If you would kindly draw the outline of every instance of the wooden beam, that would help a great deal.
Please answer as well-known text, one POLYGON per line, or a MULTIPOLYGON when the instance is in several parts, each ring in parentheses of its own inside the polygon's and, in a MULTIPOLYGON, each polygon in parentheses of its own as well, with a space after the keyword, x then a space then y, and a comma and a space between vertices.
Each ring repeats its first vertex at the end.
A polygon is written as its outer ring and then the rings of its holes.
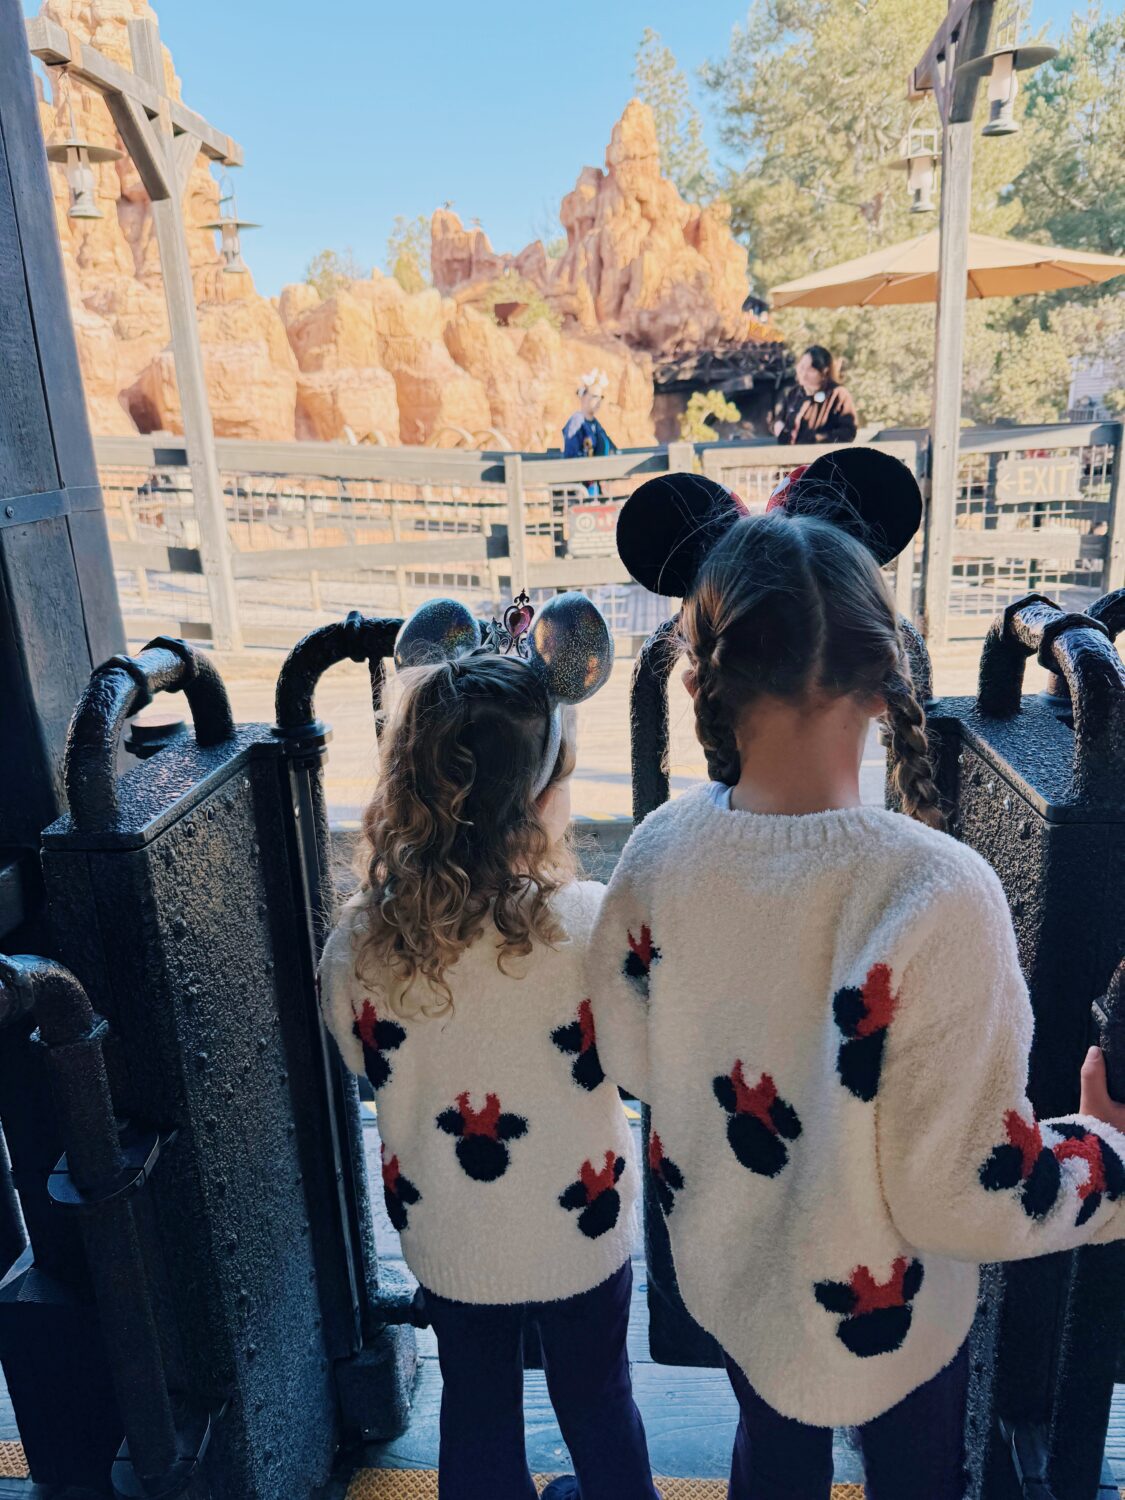
POLYGON ((116 540, 111 543, 114 566, 123 569, 148 570, 161 573, 180 573, 198 575, 204 571, 198 549, 149 542, 116 540))
POLYGON ((972 121, 949 124, 944 131, 941 195, 938 287, 932 416, 931 481, 930 501, 926 518, 926 548, 924 606, 927 640, 931 651, 945 644, 951 571, 951 551, 959 462, 967 267, 971 201, 972 121))
POLYGON ((628 478, 643 474, 666 472, 668 465, 666 449, 655 449, 642 454, 624 453, 595 458, 577 458, 573 459, 532 457, 523 459, 523 480, 528 489, 546 485, 582 484, 628 478))
POLYGON ((528 570, 526 540, 526 511, 522 469, 523 461, 519 454, 508 454, 503 462, 508 506, 508 553, 510 561, 513 595, 517 595, 528 587, 528 570))
POLYGON ((1125 445, 1120 424, 1115 424, 1118 428, 1115 447, 1113 475, 1108 506, 1107 549, 1102 581, 1103 594, 1125 586, 1125 489, 1125 445))
POLYGON ((1061 566, 1104 559, 1107 553, 1107 538, 1062 527, 1047 527, 1034 529, 978 530, 967 527, 954 527, 950 545, 951 559, 1002 558, 1049 561, 1061 566))
POLYGON ((1000 428, 962 429, 960 436, 960 451, 981 453, 1049 449, 1075 449, 1088 446, 1110 445, 1116 447, 1121 441, 1122 423, 1108 421, 1095 423, 1053 424, 1000 428))
POLYGON ((171 153, 174 161, 177 193, 182 198, 186 190, 190 174, 200 151, 200 140, 195 134, 186 133, 174 135, 171 142, 171 153))
POLYGON ((391 569, 400 566, 440 571, 442 563, 454 568, 485 564, 488 559, 487 539, 480 533, 451 534, 443 537, 413 540, 291 548, 276 548, 236 552, 232 559, 234 577, 273 577, 297 573, 391 569))
POLYGON ((936 88, 936 66, 939 60, 947 57, 956 35, 975 0, 951 0, 948 12, 912 72, 909 88, 910 95, 918 95, 936 88))
POLYGON ((71 40, 63 27, 45 17, 36 17, 25 22, 29 51, 48 66, 64 65, 70 62, 72 54, 71 40))
POLYGON ((923 56, 913 70, 908 86, 908 98, 916 99, 932 89, 943 123, 964 121, 972 118, 979 81, 977 77, 954 77, 954 69, 957 63, 979 56, 986 50, 992 24, 994 0, 951 0, 949 11, 923 56))
MULTIPOLYGON (((142 106, 152 118, 158 115, 165 100, 163 73, 156 84, 125 68, 49 19, 39 17, 26 22, 29 51, 48 66, 67 66, 70 76, 86 83, 102 94, 124 94, 142 106)), ((181 101, 167 99, 167 109, 176 131, 197 136, 201 148, 209 157, 229 166, 241 166, 244 160, 241 147, 181 101)))
POLYGON ((210 158, 228 166, 243 166, 243 149, 228 136, 214 128, 200 115, 178 100, 170 99, 168 105, 173 127, 178 131, 195 136, 200 141, 200 147, 210 158))
POLYGON ((107 92, 104 97, 115 126, 141 178, 144 188, 153 202, 168 200, 172 195, 173 187, 165 170, 165 154, 157 131, 145 109, 126 93, 107 92))
MULTIPOLYGON (((212 637, 220 648, 238 648, 241 638, 225 504, 216 454, 181 198, 177 192, 151 206, 158 243, 183 420, 194 509, 200 533, 200 547, 211 610, 212 637)), ((155 86, 162 86, 164 65, 158 27, 154 21, 130 20, 127 27, 137 75, 155 86)), ((166 175, 173 171, 171 125, 166 111, 155 128, 164 147, 166 175)))
POLYGON ((528 588, 562 588, 579 589, 606 584, 631 582, 631 576, 617 557, 559 559, 541 564, 531 564, 526 571, 528 588))

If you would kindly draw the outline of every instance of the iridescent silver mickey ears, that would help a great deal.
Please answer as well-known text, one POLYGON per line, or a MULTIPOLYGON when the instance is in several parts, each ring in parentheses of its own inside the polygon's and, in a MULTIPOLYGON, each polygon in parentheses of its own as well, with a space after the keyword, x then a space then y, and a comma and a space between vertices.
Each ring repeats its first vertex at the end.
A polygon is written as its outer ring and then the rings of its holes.
POLYGON ((395 641, 394 660, 396 669, 433 664, 454 660, 481 646, 482 636, 478 622, 464 604, 449 598, 438 598, 424 602, 407 620, 401 628, 395 641))
POLYGON ((502 654, 515 654, 539 675, 553 704, 575 705, 594 695, 609 677, 614 657, 612 637, 602 613, 585 595, 571 591, 552 597, 536 612, 525 594, 520 594, 503 615, 482 630, 466 606, 453 599, 441 598, 425 602, 405 622, 396 641, 394 657, 396 668, 440 663, 459 658, 480 647, 502 654))
POLYGON ((483 630, 464 604, 449 598, 432 599, 419 607, 402 626, 395 644, 394 659, 397 668, 431 665, 458 659, 482 647, 495 653, 515 655, 541 678, 552 706, 546 724, 542 759, 531 789, 536 798, 548 784, 557 760, 562 736, 562 707, 575 705, 594 695, 609 678, 614 658, 613 640, 604 617, 591 600, 581 593, 568 592, 551 597, 537 613, 525 592, 518 595, 499 620, 495 619, 483 630))
POLYGON ((578 592, 568 592, 549 598, 535 616, 530 626, 529 662, 542 676, 549 695, 557 703, 576 705, 594 695, 607 681, 613 667, 614 653, 612 637, 604 617, 589 598, 578 592))

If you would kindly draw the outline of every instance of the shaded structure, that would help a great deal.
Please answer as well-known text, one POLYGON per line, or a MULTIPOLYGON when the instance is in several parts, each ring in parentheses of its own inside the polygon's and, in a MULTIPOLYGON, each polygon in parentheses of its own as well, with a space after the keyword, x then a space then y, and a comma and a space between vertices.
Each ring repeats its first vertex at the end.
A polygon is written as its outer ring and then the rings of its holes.
POLYGON ((739 437, 768 435, 770 415, 783 391, 793 383, 795 359, 786 343, 749 339, 674 352, 655 361, 653 373, 654 393, 654 421, 659 442, 674 442, 680 435, 679 419, 694 392, 718 391, 740 409, 739 437))

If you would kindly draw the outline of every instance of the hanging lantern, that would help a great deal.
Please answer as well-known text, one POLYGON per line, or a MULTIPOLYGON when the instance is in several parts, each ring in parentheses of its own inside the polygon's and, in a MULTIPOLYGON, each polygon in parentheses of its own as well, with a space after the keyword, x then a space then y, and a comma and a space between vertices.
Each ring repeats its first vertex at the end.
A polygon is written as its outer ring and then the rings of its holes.
POLYGON ((71 106, 69 110, 69 133, 65 138, 49 143, 46 148, 48 161, 65 165, 67 180, 70 192, 69 218, 73 220, 91 220, 105 217, 96 204, 93 165, 122 159, 123 153, 113 148, 98 145, 80 138, 71 106))
POLYGON ((906 171, 907 186, 912 198, 910 212, 916 214, 933 212, 935 208, 933 192, 940 151, 937 128, 921 128, 912 122, 902 143, 902 156, 887 163, 894 170, 906 171))
POLYGON ((1048 45, 1020 45, 1019 40, 1021 21, 1021 6, 1017 3, 1011 5, 1002 15, 997 25, 992 50, 979 57, 968 60, 955 68, 955 74, 963 76, 988 76, 989 120, 981 130, 984 137, 998 137, 1018 133, 1020 126, 1014 115, 1014 106, 1019 86, 1018 73, 1038 67, 1058 54, 1058 49, 1048 45))
MULTIPOLYGON (((261 227, 256 223, 240 219, 237 214, 234 191, 230 189, 219 200, 220 214, 218 219, 200 226, 204 229, 221 233, 220 253, 224 263, 223 268, 224 273, 235 274, 247 273, 247 269, 241 257, 240 234, 241 230, 261 227)), ((223 185, 227 185, 225 178, 223 185)))

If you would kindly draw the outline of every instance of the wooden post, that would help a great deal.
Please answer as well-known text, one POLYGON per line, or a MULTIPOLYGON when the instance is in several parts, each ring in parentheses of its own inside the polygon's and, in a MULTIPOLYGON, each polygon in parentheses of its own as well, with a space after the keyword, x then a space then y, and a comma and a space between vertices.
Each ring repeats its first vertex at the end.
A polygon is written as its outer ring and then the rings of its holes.
POLYGON ((1102 585, 1103 594, 1125 587, 1125 481, 1125 423, 1118 422, 1116 426, 1116 437, 1114 445, 1114 465, 1108 504, 1108 518, 1105 561, 1102 585))
MULTIPOLYGON (((138 538, 135 518, 132 513, 131 499, 135 497, 135 490, 131 492, 124 483, 119 490, 119 500, 126 539, 131 542, 136 542, 138 538)), ((150 599, 147 571, 146 567, 138 567, 135 572, 138 591, 142 604, 147 605, 150 599)))
MULTIPOLYGON (((35 921, 42 905, 37 856, 40 831, 64 810, 62 759, 71 711, 94 666, 125 647, 103 503, 86 411, 22 12, 17 0, 0 0, 0 345, 0 704, 0 935, 22 917, 35 921)), ((67 1417, 46 1423, 59 1443, 66 1444, 67 1417)), ((26 928, 20 942, 42 941, 36 930, 26 928)), ((74 1394, 63 1391, 61 1409, 74 1394)))
POLYGON ((959 457, 963 354, 971 190, 972 121, 952 124, 944 132, 942 196, 931 442, 930 497, 926 529, 925 608, 927 640, 931 649, 945 644, 948 634, 948 608, 954 536, 955 500, 959 457))
MULTIPOLYGON (((406 570, 404 566, 397 565, 394 570, 397 595, 397 606, 400 617, 405 619, 408 613, 407 602, 406 570)), ((391 495, 388 500, 391 518, 393 540, 397 542, 401 540, 401 528, 400 503, 397 497, 391 495)), ((431 487, 425 484, 422 488, 423 497, 428 498, 431 487)))
MULTIPOLYGON (((316 544, 315 527, 315 515, 312 508, 313 502, 307 486, 304 497, 305 503, 305 525, 307 545, 311 548, 316 544)), ((322 604, 319 584, 320 576, 318 570, 310 570, 309 577, 311 607, 318 614, 322 612, 322 604)))
POLYGON ((920 80, 933 87, 943 122, 942 178, 939 223, 939 264, 931 441, 930 498, 926 521, 924 612, 929 649, 944 645, 948 637, 948 610, 954 538, 955 496, 958 470, 962 389, 962 374, 972 182, 972 122, 979 80, 975 77, 953 77, 956 64, 984 53, 990 29, 994 0, 951 0, 949 15, 915 74, 915 84, 920 80))
POLYGON ((695 466, 695 444, 687 440, 668 443, 668 472, 694 472, 695 466))
POLYGON ((504 471, 508 510, 508 549, 513 597, 526 590, 528 577, 527 564, 526 513, 522 471, 522 455, 508 452, 504 458, 504 471))
POLYGON ((130 19, 128 29, 136 74, 162 95, 160 114, 151 122, 157 145, 163 150, 162 170, 168 185, 168 196, 153 200, 151 205, 161 264, 196 518, 199 526, 201 557, 209 595, 213 644, 222 648, 237 649, 242 642, 227 520, 208 401, 181 197, 195 156, 184 133, 174 138, 165 93, 163 56, 156 22, 130 19))

